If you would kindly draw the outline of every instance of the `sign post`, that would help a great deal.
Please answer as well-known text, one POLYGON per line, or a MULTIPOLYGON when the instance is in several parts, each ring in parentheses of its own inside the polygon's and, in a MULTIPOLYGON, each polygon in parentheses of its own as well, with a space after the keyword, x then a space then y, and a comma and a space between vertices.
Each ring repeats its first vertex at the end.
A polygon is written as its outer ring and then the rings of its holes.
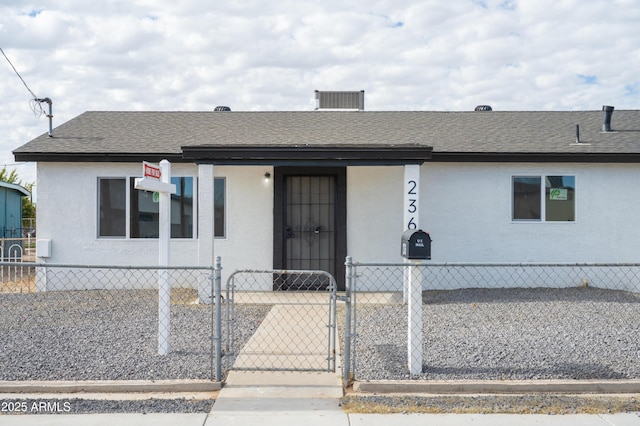
MULTIPOLYGON (((171 179, 171 163, 167 160, 162 160, 159 166, 143 161, 143 178, 135 178, 134 189, 151 191, 159 193, 159 267, 169 266, 170 254, 171 212, 171 194, 176 193, 176 186, 170 183, 171 179)), ((170 288, 169 272, 166 268, 159 271, 158 286, 158 355, 167 355, 170 350, 170 288)))

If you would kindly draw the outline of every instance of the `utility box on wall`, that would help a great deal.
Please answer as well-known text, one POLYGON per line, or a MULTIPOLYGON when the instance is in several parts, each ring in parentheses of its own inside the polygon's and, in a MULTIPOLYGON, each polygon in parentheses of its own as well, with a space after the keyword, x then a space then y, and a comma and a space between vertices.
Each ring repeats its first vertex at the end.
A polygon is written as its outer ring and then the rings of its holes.
POLYGON ((47 258, 51 257, 51 240, 49 239, 37 239, 36 242, 36 257, 47 258))
POLYGON ((431 260, 431 239, 429 234, 421 230, 408 230, 403 233, 401 243, 401 255, 407 259, 418 260, 431 260))

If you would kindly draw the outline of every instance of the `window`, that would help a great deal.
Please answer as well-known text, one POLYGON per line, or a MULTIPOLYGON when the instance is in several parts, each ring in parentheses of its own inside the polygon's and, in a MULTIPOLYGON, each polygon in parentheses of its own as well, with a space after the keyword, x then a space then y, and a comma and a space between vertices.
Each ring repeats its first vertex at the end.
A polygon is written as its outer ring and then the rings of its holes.
POLYGON ((545 180, 545 216, 547 221, 564 221, 571 222, 575 221, 575 176, 547 176, 545 180))
MULTIPOLYGON (((149 191, 135 190, 135 178, 130 178, 130 238, 159 238, 159 206, 157 194, 149 191)), ((172 177, 171 181, 176 187, 176 193, 171 195, 171 238, 193 238, 193 177, 172 177)))
POLYGON ((108 237, 124 237, 126 228, 126 191, 124 179, 102 178, 99 182, 99 236, 108 237))
MULTIPOLYGON (((130 177, 127 189, 127 178, 98 178, 98 237, 140 238, 158 238, 159 230, 159 207, 157 195, 151 192, 134 189, 134 178, 130 177), (129 220, 129 228, 127 231, 127 216, 129 220)), ((194 238, 194 206, 194 177, 172 177, 171 182, 176 185, 176 194, 171 195, 171 238, 194 238)), ((215 237, 225 237, 225 178, 215 178, 214 184, 216 193, 215 204, 215 237)))
POLYGON ((225 202, 226 198, 225 189, 226 186, 224 178, 214 178, 214 237, 224 238, 226 226, 225 221, 225 202))
POLYGON ((550 175, 548 176, 513 176, 512 181, 512 220, 517 221, 575 222, 575 176, 550 175))

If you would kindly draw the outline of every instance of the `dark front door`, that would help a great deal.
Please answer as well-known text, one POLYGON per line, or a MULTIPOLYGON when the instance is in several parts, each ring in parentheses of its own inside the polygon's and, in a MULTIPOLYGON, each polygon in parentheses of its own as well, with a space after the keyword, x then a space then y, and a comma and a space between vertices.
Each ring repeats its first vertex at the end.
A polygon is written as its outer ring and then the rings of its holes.
MULTIPOLYGON (((320 270, 328 272, 335 277, 340 288, 344 280, 344 258, 346 251, 346 195, 346 174, 344 168, 325 168, 311 169, 277 168, 275 173, 276 209, 276 243, 274 261, 276 268, 291 270, 320 270)), ((324 285, 327 283, 301 283, 298 276, 295 280, 301 289, 308 286, 324 285)))

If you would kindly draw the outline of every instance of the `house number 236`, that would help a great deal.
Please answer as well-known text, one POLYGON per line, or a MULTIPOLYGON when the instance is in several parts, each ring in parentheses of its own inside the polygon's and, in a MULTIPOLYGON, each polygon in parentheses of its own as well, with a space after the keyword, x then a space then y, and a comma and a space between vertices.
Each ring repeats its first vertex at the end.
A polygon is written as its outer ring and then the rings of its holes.
POLYGON ((407 229, 414 230, 412 229, 417 229, 418 197, 417 189, 418 185, 415 180, 408 180, 407 183, 406 203, 407 221, 407 229))

